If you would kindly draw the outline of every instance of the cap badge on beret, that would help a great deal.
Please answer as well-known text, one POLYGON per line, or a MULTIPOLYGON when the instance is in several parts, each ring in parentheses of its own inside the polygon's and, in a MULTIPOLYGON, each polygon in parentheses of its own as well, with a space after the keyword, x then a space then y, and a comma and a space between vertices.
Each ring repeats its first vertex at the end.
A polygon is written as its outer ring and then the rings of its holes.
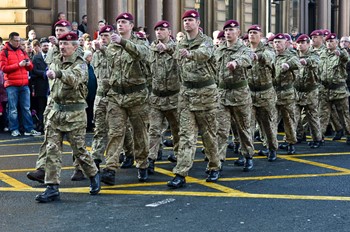
POLYGON ((66 38, 67 40, 71 40, 72 38, 72 36, 71 35, 67 35, 66 38))
POLYGON ((192 18, 193 17, 196 17, 196 14, 195 13, 191 13, 192 18))
POLYGON ((64 26, 66 26, 68 24, 65 22, 60 23, 64 26))
POLYGON ((232 27, 235 27, 236 25, 234 22, 230 24, 232 27))
POLYGON ((109 27, 105 29, 107 32, 111 31, 111 27, 110 29, 109 27))
POLYGON ((284 39, 284 36, 283 35, 279 35, 275 38, 282 39, 284 39))
POLYGON ((169 26, 168 25, 167 23, 163 23, 163 27, 165 28, 169 26))
POLYGON ((123 17, 127 19, 129 16, 126 14, 124 14, 123 17))

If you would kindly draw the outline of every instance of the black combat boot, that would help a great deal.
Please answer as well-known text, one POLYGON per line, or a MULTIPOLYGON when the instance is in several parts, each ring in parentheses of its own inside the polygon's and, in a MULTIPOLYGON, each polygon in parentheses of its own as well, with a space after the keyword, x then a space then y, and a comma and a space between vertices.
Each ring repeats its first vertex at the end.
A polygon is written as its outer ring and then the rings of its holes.
POLYGON ((319 148, 321 146, 322 142, 320 141, 313 141, 311 146, 309 147, 314 149, 315 148, 319 148))
POLYGON ((71 181, 81 181, 86 179, 82 171, 78 169, 75 169, 71 177, 71 181))
POLYGON ((41 183, 44 183, 45 176, 45 172, 44 169, 38 169, 32 172, 28 172, 26 176, 27 176, 27 178, 33 181, 37 181, 41 183))
POLYGON ((60 195, 58 186, 60 186, 57 184, 55 185, 48 185, 46 189, 43 193, 36 196, 35 200, 41 203, 45 203, 53 201, 57 201, 60 200, 60 195))
POLYGON ((276 160, 277 159, 277 155, 275 150, 269 150, 268 159, 269 162, 272 162, 276 160))
POLYGON ((239 154, 240 143, 235 142, 234 145, 234 154, 239 154))
POLYGON ((109 185, 114 185, 115 183, 115 171, 113 170, 103 169, 103 171, 101 177, 101 181, 106 184, 109 185))
POLYGON ((162 150, 161 148, 158 150, 157 159, 155 160, 160 161, 162 160, 162 153, 163 155, 162 150))
POLYGON ((293 144, 289 144, 287 150, 287 154, 295 154, 296 153, 295 148, 293 144))
POLYGON ((138 180, 141 182, 145 182, 148 178, 148 171, 147 169, 143 169, 139 168, 138 171, 138 180))
POLYGON ((155 170, 154 172, 155 165, 155 161, 149 158, 148 159, 148 174, 150 174, 150 175, 154 174, 155 170))
POLYGON ((164 140, 163 143, 163 145, 169 147, 173 147, 174 145, 172 140, 164 140))
POLYGON ((340 139, 344 136, 344 132, 343 129, 339 130, 338 130, 333 138, 333 141, 342 140, 340 139))
POLYGON ((176 163, 177 161, 177 157, 172 153, 168 156, 167 160, 168 158, 168 162, 169 161, 173 163, 176 163))
POLYGON ((347 136, 346 144, 349 145, 350 145, 350 136, 347 136))
POLYGON ((185 177, 184 177, 180 175, 176 174, 176 175, 172 180, 167 182, 167 186, 171 188, 180 188, 186 186, 186 182, 185 177))
POLYGON ((282 142, 284 143, 279 144, 279 149, 287 149, 288 147, 288 143, 286 142, 282 142))
POLYGON ((239 154, 239 155, 238 159, 234 161, 234 165, 239 166, 243 166, 245 161, 245 160, 242 154, 239 154))
POLYGON ((230 142, 227 147, 228 147, 228 148, 233 150, 235 146, 234 142, 230 142))
POLYGON ((263 149, 258 151, 257 155, 262 156, 268 156, 269 154, 269 149, 265 148, 263 149))
POLYGON ((100 174, 98 171, 94 177, 90 177, 90 195, 96 195, 100 192, 101 188, 101 181, 100 174))
POLYGON ((134 162, 134 157, 132 156, 125 156, 124 160, 121 165, 121 168, 125 169, 127 168, 131 168, 133 166, 134 162))
POLYGON ((219 170, 215 171, 216 170, 210 170, 207 179, 206 177, 206 182, 217 182, 217 180, 218 180, 220 176, 220 172, 219 170))
POLYGON ((243 170, 244 172, 248 172, 252 170, 253 170, 253 158, 249 157, 246 157, 245 160, 243 170))

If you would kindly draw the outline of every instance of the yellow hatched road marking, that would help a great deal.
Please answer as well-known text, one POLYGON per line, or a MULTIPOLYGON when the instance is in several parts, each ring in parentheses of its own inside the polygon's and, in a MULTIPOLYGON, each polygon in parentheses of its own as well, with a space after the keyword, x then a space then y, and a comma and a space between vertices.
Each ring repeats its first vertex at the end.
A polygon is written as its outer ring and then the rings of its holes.
POLYGON ((9 176, 1 172, 0 173, 0 181, 7 183, 9 185, 10 185, 16 189, 30 188, 31 187, 21 182, 16 179, 9 176))

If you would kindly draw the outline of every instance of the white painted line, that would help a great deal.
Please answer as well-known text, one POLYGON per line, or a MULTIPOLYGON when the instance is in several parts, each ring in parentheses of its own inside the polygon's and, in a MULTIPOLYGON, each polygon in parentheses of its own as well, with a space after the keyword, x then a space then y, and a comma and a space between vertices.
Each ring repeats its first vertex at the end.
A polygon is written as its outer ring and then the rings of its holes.
POLYGON ((169 198, 167 199, 153 203, 145 205, 147 207, 157 207, 161 205, 162 205, 175 201, 175 199, 171 198, 169 198))

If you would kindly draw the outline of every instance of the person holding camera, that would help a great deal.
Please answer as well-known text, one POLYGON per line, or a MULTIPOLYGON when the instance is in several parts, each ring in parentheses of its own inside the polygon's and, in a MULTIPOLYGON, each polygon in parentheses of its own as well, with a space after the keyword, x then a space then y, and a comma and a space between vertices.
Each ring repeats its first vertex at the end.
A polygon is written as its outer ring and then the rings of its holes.
POLYGON ((41 134, 33 129, 33 123, 30 110, 30 91, 28 85, 29 84, 28 77, 28 72, 33 69, 33 65, 28 56, 20 47, 21 38, 17 32, 12 32, 9 36, 9 40, 0 54, 0 69, 4 72, 5 86, 8 97, 8 108, 9 130, 11 131, 11 135, 15 137, 20 136, 19 127, 17 105, 21 111, 22 124, 25 130, 24 135, 31 136, 37 136, 41 134))

